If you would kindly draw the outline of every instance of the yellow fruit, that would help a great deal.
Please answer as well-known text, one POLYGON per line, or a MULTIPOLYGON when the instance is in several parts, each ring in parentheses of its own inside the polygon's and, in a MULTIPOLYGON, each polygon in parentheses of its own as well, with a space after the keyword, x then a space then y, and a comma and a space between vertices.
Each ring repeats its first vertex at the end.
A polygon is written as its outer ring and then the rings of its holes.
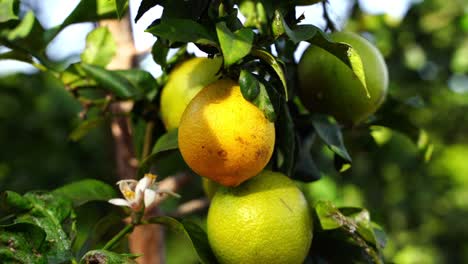
POLYGON ((161 107, 160 111, 162 120, 167 130, 173 129, 178 127, 183 112, 188 104, 203 87, 217 80, 219 76, 217 74, 219 71, 222 64, 222 59, 218 58, 213 59, 205 58, 193 58, 179 64, 170 74, 167 82, 162 91, 160 102, 161 107))
POLYGON ((263 112, 257 107, 243 98, 238 84, 230 80, 223 79, 210 84, 197 94, 187 107, 182 116, 178 133, 179 148, 184 159, 188 166, 198 174, 226 186, 236 186, 259 173, 265 167, 272 155, 275 141, 275 125, 266 119, 263 112))
POLYGON ((212 199, 220 185, 213 181, 208 179, 209 178, 202 178, 202 186, 206 196, 208 199, 212 199))
POLYGON ((330 53, 319 47, 311 45, 304 53, 298 65, 299 94, 302 102, 310 111, 333 115, 339 122, 349 125, 354 125, 366 119, 377 110, 384 100, 387 93, 388 81, 388 71, 384 59, 378 50, 370 42, 354 33, 344 32, 331 33, 332 40, 339 42, 343 42, 352 46, 360 56, 363 64, 367 88, 370 94, 370 98, 367 97, 366 92, 363 86, 353 73, 351 69, 340 60, 330 53))
POLYGON ((299 189, 292 180, 280 173, 268 171, 264 171, 257 176, 234 188, 220 187, 213 198, 209 209, 207 223, 207 233, 209 242, 218 261, 224 264, 251 264, 265 263, 272 264, 299 264, 303 262, 308 253, 312 239, 312 222, 307 202, 299 189))

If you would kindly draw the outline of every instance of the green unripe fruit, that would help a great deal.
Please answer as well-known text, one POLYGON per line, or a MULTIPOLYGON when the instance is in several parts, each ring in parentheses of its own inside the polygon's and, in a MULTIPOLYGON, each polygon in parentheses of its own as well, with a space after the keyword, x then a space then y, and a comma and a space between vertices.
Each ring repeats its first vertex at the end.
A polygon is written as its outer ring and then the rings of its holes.
POLYGON ((370 42, 354 33, 344 32, 337 32, 330 35, 332 41, 346 43, 355 49, 360 56, 363 64, 367 89, 371 97, 367 96, 365 88, 353 72, 346 64, 329 52, 319 47, 312 45, 305 51, 298 65, 298 82, 300 99, 306 108, 310 111, 332 115, 341 123, 348 125, 355 125, 365 120, 377 110, 386 97, 388 85, 388 71, 383 57, 378 50, 370 42))

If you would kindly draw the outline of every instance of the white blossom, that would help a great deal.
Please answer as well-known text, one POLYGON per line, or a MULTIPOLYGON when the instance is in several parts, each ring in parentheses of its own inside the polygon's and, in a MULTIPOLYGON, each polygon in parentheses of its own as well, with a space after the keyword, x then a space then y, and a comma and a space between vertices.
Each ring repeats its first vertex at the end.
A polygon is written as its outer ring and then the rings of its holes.
POLYGON ((146 207, 150 206, 157 198, 160 195, 164 193, 171 195, 175 197, 180 197, 179 195, 169 190, 159 189, 156 180, 157 176, 153 174, 149 173, 144 175, 144 177, 138 181, 133 179, 123 180, 118 181, 117 184, 124 198, 125 199, 119 198, 110 199, 108 202, 115 205, 120 206, 130 207, 132 210, 137 211, 141 209, 143 205, 146 207))

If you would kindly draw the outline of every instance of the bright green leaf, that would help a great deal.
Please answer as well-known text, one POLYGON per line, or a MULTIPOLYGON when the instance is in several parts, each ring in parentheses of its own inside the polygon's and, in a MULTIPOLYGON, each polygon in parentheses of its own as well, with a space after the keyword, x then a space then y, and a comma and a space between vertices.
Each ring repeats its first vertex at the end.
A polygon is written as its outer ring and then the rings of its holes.
POLYGON ((15 223, 8 225, 0 226, 0 260, 4 263, 47 263, 47 255, 44 255, 44 249, 47 245, 46 239, 46 234, 44 230, 38 226, 32 223, 15 223), (37 254, 32 254, 33 251, 37 254))
POLYGON ((315 206, 315 211, 319 221, 321 229, 324 230, 331 230, 336 229, 341 227, 344 223, 340 217, 340 213, 338 209, 330 202, 318 201, 315 206))
POLYGON ((86 179, 75 182, 63 186, 53 191, 53 194, 58 196, 67 198, 73 202, 73 206, 76 207, 91 201, 106 201, 117 196, 114 188, 103 182, 93 179, 86 179))
MULTIPOLYGON (((360 81, 366 93, 367 97, 370 97, 370 94, 367 88, 366 79, 363 64, 360 56, 354 48, 347 44, 338 42, 333 42, 326 37, 324 33, 320 30, 316 28, 316 33, 313 34, 313 37, 307 40, 310 43, 324 49, 336 57, 347 65, 351 69, 354 74, 360 81)), ((305 32, 309 32, 311 30, 304 30, 305 32)))
POLYGON ((258 82, 259 86, 259 92, 258 96, 251 102, 254 104, 261 110, 262 110, 265 115, 265 116, 270 122, 274 122, 276 119, 277 115, 273 106, 272 102, 264 84, 260 82, 258 82))
POLYGON ((5 191, 0 194, 0 208, 2 212, 7 213, 20 213, 24 211, 26 211, 32 208, 32 204, 25 198, 19 194, 15 192, 9 191, 5 191))
POLYGON ((249 54, 252 47, 253 40, 254 38, 254 34, 252 30, 247 28, 243 28, 233 32, 230 31, 225 22, 218 22, 216 26, 217 35, 221 46, 221 50, 224 58, 224 65, 229 66, 235 63, 249 54))
POLYGON ((19 4, 19 0, 0 0, 0 23, 6 22, 10 20, 18 19, 19 4))
POLYGON ((105 67, 112 59, 115 54, 116 50, 116 44, 114 39, 110 31, 105 27, 98 27, 89 33, 86 39, 86 47, 84 51, 81 55, 81 60, 85 63, 105 67))

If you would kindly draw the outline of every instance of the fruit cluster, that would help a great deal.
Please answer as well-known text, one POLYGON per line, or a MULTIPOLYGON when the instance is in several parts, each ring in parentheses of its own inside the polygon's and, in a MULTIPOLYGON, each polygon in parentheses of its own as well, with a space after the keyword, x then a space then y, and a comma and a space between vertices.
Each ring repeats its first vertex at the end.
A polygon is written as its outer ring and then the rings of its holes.
MULTIPOLYGON (((202 176, 206 193, 212 200, 208 214, 207 231, 209 242, 220 263, 302 263, 308 254, 312 239, 312 222, 309 207, 302 193, 293 181, 281 173, 265 170, 274 150, 275 142, 275 125, 268 120, 260 109, 243 97, 238 83, 226 77, 219 76, 222 59, 192 58, 180 64, 172 72, 161 96, 161 117, 167 129, 178 128, 179 149, 186 163, 193 171, 202 176)), ((362 58, 366 85, 365 89, 361 82, 345 64, 325 50, 315 46, 309 46, 298 65, 298 88, 301 101, 309 111, 332 115, 343 124, 355 125, 363 121, 376 111, 386 96, 388 79, 387 69, 380 53, 363 38, 351 33, 335 33, 330 36, 334 41, 347 43, 353 47, 362 58)))

